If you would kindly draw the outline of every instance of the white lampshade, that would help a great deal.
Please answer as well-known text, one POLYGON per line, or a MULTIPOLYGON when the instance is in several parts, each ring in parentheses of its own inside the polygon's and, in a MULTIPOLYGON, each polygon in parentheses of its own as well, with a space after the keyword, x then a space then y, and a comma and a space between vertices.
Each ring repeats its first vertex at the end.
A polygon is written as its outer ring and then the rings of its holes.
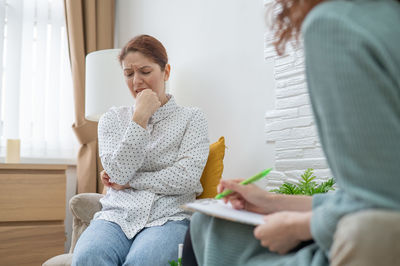
POLYGON ((101 50, 90 53, 86 57, 85 101, 85 118, 92 121, 98 121, 103 113, 104 114, 111 106, 130 106, 134 104, 134 99, 129 90, 124 80, 123 71, 118 60, 118 55, 121 49, 109 49, 105 50, 101 50))

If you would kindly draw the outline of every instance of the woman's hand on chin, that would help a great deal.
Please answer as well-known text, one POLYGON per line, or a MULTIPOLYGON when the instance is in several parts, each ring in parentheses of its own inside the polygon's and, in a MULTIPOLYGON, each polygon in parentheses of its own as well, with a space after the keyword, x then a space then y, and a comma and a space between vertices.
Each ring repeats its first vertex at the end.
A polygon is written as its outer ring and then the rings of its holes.
POLYGON ((133 115, 132 120, 144 128, 148 127, 147 126, 148 121, 152 115, 156 112, 161 105, 161 101, 156 93, 149 89, 146 89, 142 91, 137 95, 135 105, 135 109, 133 115))

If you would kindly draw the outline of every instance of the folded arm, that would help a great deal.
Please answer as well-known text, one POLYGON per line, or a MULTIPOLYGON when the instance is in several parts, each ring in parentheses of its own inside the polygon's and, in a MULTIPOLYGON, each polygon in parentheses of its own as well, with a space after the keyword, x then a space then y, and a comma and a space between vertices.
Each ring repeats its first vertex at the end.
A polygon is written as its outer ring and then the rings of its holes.
POLYGON ((118 118, 114 110, 110 110, 100 119, 98 128, 99 146, 99 154, 103 166, 110 178, 110 182, 122 185, 127 184, 131 178, 135 175, 136 171, 142 166, 145 156, 145 148, 150 138, 150 134, 143 128, 134 122, 130 121, 127 128, 123 129, 118 121, 118 118))

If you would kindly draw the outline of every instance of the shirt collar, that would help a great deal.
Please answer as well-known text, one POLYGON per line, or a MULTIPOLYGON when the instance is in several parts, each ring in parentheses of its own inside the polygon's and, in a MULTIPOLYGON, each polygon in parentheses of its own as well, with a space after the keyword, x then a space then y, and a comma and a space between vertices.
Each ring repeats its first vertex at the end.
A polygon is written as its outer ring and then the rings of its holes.
POLYGON ((167 96, 169 99, 167 103, 166 103, 162 106, 153 114, 149 120, 149 124, 154 124, 166 118, 172 114, 178 107, 173 96, 169 94, 167 94, 167 96))

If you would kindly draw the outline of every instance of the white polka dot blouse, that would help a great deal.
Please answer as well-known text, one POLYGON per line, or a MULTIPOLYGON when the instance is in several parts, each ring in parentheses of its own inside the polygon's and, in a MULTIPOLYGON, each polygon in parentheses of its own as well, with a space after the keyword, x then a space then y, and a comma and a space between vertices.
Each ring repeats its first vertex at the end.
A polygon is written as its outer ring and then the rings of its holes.
POLYGON ((157 110, 150 119, 146 129, 132 121, 134 107, 113 107, 101 117, 98 127, 99 153, 103 167, 110 177, 110 181, 122 185, 129 183, 131 188, 118 191, 108 187, 107 194, 101 200, 102 210, 95 214, 94 219, 102 219, 118 223, 128 238, 133 238, 142 228, 161 225, 170 220, 181 220, 185 218, 190 218, 190 214, 182 210, 180 205, 194 200, 202 191, 200 178, 209 153, 208 128, 204 113, 198 108, 181 107, 177 105, 172 95, 168 95, 170 98, 168 102, 157 110))

